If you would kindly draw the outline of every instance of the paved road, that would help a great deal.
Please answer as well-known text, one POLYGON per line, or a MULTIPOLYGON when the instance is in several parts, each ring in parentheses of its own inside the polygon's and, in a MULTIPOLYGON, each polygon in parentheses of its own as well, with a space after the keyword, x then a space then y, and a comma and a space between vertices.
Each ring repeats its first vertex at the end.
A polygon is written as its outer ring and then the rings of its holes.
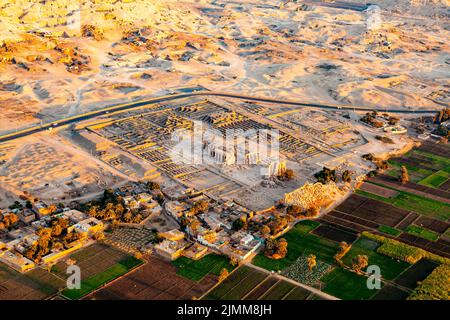
POLYGON ((437 110, 406 110, 382 108, 369 108, 369 107, 322 104, 307 103, 290 100, 285 100, 270 98, 258 97, 229 93, 205 91, 195 92, 183 93, 159 97, 147 100, 117 105, 55 121, 50 123, 39 125, 26 129, 12 133, 0 136, 0 143, 9 141, 53 128, 78 122, 104 115, 108 113, 141 107, 148 104, 153 104, 166 102, 191 97, 202 97, 213 96, 238 99, 246 101, 250 101, 268 103, 272 103, 302 107, 311 107, 323 109, 336 110, 369 111, 374 111, 391 113, 410 114, 428 114, 435 113, 437 110))

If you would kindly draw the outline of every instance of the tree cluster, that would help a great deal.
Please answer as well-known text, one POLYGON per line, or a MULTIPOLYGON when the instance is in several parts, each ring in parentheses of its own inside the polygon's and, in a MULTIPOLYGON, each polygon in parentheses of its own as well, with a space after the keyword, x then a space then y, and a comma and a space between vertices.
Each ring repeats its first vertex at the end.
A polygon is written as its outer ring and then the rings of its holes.
POLYGON ((378 115, 375 110, 374 112, 370 113, 369 112, 360 119, 361 121, 370 125, 376 128, 380 128, 384 125, 382 121, 376 120, 376 119, 378 115))
POLYGON ((189 209, 189 215, 195 215, 205 213, 209 208, 209 204, 207 201, 203 200, 198 200, 200 201, 195 202, 193 206, 189 209))
POLYGON ((285 257, 287 253, 288 246, 288 242, 283 238, 282 238, 278 240, 268 239, 266 240, 265 255, 270 258, 273 259, 281 259, 285 257))
POLYGON ((68 249, 74 242, 85 239, 85 235, 75 232, 68 232, 69 225, 67 220, 62 218, 55 218, 50 222, 50 226, 47 228, 41 228, 37 231, 38 239, 36 242, 27 249, 24 255, 31 260, 38 262, 47 254, 52 250, 57 250, 68 249))
POLYGON ((17 215, 13 213, 7 214, 9 215, 3 215, 0 210, 0 230, 9 229, 15 225, 19 220, 19 219, 17 215))
POLYGON ((317 180, 319 182, 323 184, 326 184, 330 182, 331 181, 335 182, 337 181, 336 170, 332 170, 326 167, 322 167, 324 168, 320 171, 314 174, 314 176, 317 180))
POLYGON ((284 172, 277 176, 278 179, 282 181, 288 181, 293 179, 294 177, 294 173, 292 169, 286 169, 284 172))

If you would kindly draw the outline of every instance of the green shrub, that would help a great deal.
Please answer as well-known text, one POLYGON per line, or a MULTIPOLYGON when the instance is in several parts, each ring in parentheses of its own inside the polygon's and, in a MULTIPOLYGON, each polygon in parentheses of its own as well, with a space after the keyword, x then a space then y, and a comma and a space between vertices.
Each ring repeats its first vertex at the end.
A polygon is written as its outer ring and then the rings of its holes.
POLYGON ((403 243, 399 241, 382 236, 373 234, 369 232, 365 231, 361 233, 365 237, 376 241, 382 244, 377 250, 379 253, 413 264, 422 258, 426 258, 430 260, 434 261, 438 263, 450 265, 450 259, 436 255, 425 250, 403 243))
POLYGON ((408 298, 408 300, 450 300, 450 266, 443 264, 438 267, 423 281, 419 285, 412 293, 408 298))

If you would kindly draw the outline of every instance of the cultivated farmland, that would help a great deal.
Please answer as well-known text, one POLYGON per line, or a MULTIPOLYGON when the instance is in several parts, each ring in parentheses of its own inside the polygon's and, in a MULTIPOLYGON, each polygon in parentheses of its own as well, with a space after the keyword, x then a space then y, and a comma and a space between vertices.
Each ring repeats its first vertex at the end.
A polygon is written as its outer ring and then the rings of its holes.
POLYGON ((217 276, 210 274, 206 276, 198 282, 193 281, 177 274, 177 268, 169 262, 154 256, 146 257, 147 263, 97 291, 87 297, 88 299, 109 300, 127 300, 131 299, 140 300, 176 300, 180 299, 187 300, 200 297, 217 282, 217 276))
POLYGON ((248 300, 298 300, 304 300, 314 298, 313 294, 307 290, 283 280, 281 280, 248 266, 243 266, 234 272, 224 281, 206 295, 205 300, 237 300, 241 299, 248 300))

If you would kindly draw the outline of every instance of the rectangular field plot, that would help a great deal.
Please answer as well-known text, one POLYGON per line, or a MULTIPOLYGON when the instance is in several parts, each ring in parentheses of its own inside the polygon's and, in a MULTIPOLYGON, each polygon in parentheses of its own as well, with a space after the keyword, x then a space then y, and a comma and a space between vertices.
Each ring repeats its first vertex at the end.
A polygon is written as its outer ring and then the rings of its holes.
POLYGON ((276 271, 285 269, 297 260, 302 255, 312 254, 316 255, 318 259, 328 263, 333 263, 335 255, 337 251, 338 244, 337 242, 322 238, 308 232, 311 228, 311 222, 303 221, 299 223, 282 237, 288 241, 288 251, 286 257, 278 260, 274 260, 267 257, 262 253, 256 256, 253 260, 253 264, 271 271, 272 270, 276 271))
POLYGON ((199 281, 203 278, 210 273, 215 275, 219 275, 222 269, 226 268, 230 271, 234 269, 234 267, 230 265, 229 260, 226 256, 222 256, 215 254, 209 254, 199 260, 193 260, 185 257, 181 257, 171 263, 178 268, 177 274, 187 278, 194 281, 199 281))
POLYGON ((421 248, 435 254, 448 258, 450 258, 450 242, 446 241, 443 239, 439 239, 436 241, 431 241, 415 235, 407 233, 402 233, 397 239, 408 244, 421 248))
POLYGON ((401 231, 395 228, 387 226, 381 225, 378 229, 378 231, 383 232, 383 233, 391 235, 395 237, 401 234, 401 231))
POLYGON ((262 283, 255 288, 249 293, 248 293, 244 299, 245 300, 255 300, 260 298, 261 297, 276 284, 279 280, 273 277, 267 277, 262 283))
POLYGON ((81 289, 65 289, 62 293, 64 296, 72 300, 79 299, 91 292, 97 289, 103 285, 125 274, 134 268, 138 266, 144 262, 131 256, 128 256, 119 262, 101 272, 94 275, 81 281, 81 289))
MULTIPOLYGON (((365 198, 366 192, 358 190, 358 194, 353 194, 342 204, 335 209, 331 214, 331 215, 343 220, 356 223, 369 228, 377 229, 381 225, 386 225, 391 227, 395 226, 408 215, 408 211, 397 208, 389 204, 373 199, 365 198)), ((381 197, 373 195, 374 197, 383 198, 381 197)))
POLYGON ((297 287, 289 293, 283 300, 306 300, 312 297, 313 295, 309 291, 305 289, 300 287, 297 287))
POLYGON ((234 300, 234 299, 238 300, 245 297, 251 291, 259 284, 263 282, 268 276, 268 275, 262 272, 252 268, 244 266, 234 272, 223 282, 208 294, 204 299, 211 300, 234 300))
MULTIPOLYGON (((445 221, 450 217, 450 203, 445 203, 422 196, 402 191, 394 198, 384 198, 358 189, 358 194, 372 199, 377 206, 378 206, 381 201, 394 207, 389 209, 391 211, 405 212, 412 211, 433 218, 445 221)), ((379 208, 383 208, 382 204, 379 208)), ((383 224, 389 225, 387 222, 383 224)), ((386 206, 385 208, 382 210, 386 210, 386 206)))
POLYGON ((396 278, 394 281, 397 284, 406 288, 413 289, 417 286, 417 282, 424 280, 438 265, 434 262, 424 259, 422 259, 410 267, 396 278))
POLYGON ((109 284, 87 297, 87 298, 99 300, 177 300, 181 299, 186 300, 190 300, 194 298, 199 298, 217 282, 217 277, 211 274, 203 278, 201 281, 197 282, 190 280, 177 274, 177 268, 169 262, 153 256, 148 256, 146 264, 125 275, 119 279, 109 284))
POLYGON ((438 188, 448 180, 450 176, 450 174, 443 170, 439 170, 441 171, 436 172, 420 181, 419 184, 434 188, 438 188))
POLYGON ((439 237, 439 234, 435 232, 419 226, 415 225, 411 225, 406 228, 406 232, 413 235, 432 241, 437 241, 439 237))
POLYGON ((284 281, 280 281, 263 295, 260 298, 260 300, 282 300, 286 298, 295 288, 295 286, 294 285, 284 281))
POLYGON ((300 300, 304 300, 313 295, 309 291, 283 280, 281 280, 255 269, 247 266, 243 266, 234 272, 225 280, 209 293, 205 298, 207 300, 237 300, 241 299, 248 300, 280 300, 285 299, 300 300))
POLYGON ((356 232, 349 230, 346 228, 335 226, 330 225, 326 224, 323 224, 318 227, 312 231, 312 233, 321 237, 338 242, 344 241, 348 243, 350 243, 354 241, 357 237, 357 236, 356 232))
MULTIPOLYGON (((70 258, 75 261, 76 265, 80 267, 82 281, 104 271, 108 268, 120 262, 130 256, 114 248, 104 244, 97 243, 73 253, 70 258)), ((67 266, 66 261, 61 261, 51 268, 51 272, 56 274, 60 278, 66 279, 68 275, 66 274, 67 266)))
POLYGON ((394 197, 399 194, 398 193, 397 191, 383 187, 373 184, 365 182, 359 189, 385 198, 390 198, 394 197))
POLYGON ((367 278, 365 277, 340 268, 337 268, 323 277, 321 280, 325 285, 325 287, 323 291, 341 299, 346 300, 355 300, 368 299, 375 294, 375 290, 371 290, 367 288, 367 278))
POLYGON ((410 266, 408 263, 399 261, 390 257, 381 254, 376 252, 376 248, 378 247, 378 243, 367 238, 361 237, 353 244, 349 252, 342 259, 345 264, 350 266, 352 264, 352 260, 358 255, 365 255, 368 257, 368 261, 369 265, 376 265, 380 267, 381 271, 382 278, 389 280, 396 278, 396 277, 410 266))
POLYGON ((445 233, 448 228, 450 227, 450 223, 426 217, 421 217, 414 223, 420 226, 436 232, 441 234, 445 233))
POLYGON ((23 274, 19 273, 3 264, 0 264, 0 300, 39 300, 44 299, 58 292, 58 290, 66 285, 65 281, 60 279, 54 275, 42 269, 38 268, 23 274))
POLYGON ((409 292, 392 285, 385 285, 381 290, 377 291, 377 293, 370 299, 375 300, 404 300, 409 296, 409 292))

